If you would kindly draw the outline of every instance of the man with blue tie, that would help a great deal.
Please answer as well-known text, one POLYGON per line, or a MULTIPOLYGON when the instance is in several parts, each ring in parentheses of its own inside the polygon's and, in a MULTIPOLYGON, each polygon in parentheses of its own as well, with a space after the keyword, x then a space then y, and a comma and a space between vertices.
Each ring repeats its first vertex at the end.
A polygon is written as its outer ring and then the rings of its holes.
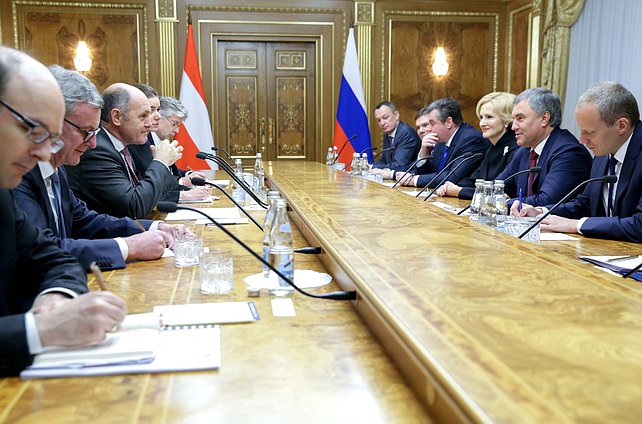
MULTIPOLYGON (((575 117, 580 133, 580 142, 596 154, 591 171, 591 178, 598 177, 609 174, 618 176, 618 181, 614 184, 606 184, 599 182, 589 183, 579 197, 563 204, 542 222, 542 229, 558 232, 578 233, 593 237, 642 242, 642 125, 640 125, 638 104, 632 93, 620 84, 613 82, 603 82, 592 86, 579 98, 575 111, 575 117)), ((546 211, 544 209, 525 204, 521 212, 521 216, 535 216, 546 211)), ((553 205, 546 205, 547 210, 553 205)))
POLYGON ((96 146, 96 135, 99 131, 100 111, 103 104, 102 97, 90 80, 81 74, 54 65, 49 68, 61 88, 65 102, 65 114, 62 139, 65 143, 61 150, 53 154, 49 161, 41 162, 23 177, 23 181, 14 191, 17 204, 29 217, 32 223, 43 231, 46 236, 53 239, 65 251, 76 257, 87 271, 91 262, 96 262, 101 269, 124 269, 126 260, 149 260, 161 258, 166 245, 172 245, 174 236, 185 231, 184 227, 146 220, 140 221, 144 228, 151 231, 142 232, 134 220, 127 218, 117 218, 90 210, 71 191, 63 165, 74 166, 78 164, 83 153, 96 146))
POLYGON ((468 124, 464 123, 459 102, 449 98, 443 98, 435 101, 423 108, 417 113, 415 125, 422 144, 419 152, 418 159, 427 159, 418 163, 416 175, 405 174, 404 170, 396 172, 395 177, 403 185, 424 187, 431 181, 430 189, 440 185, 446 178, 450 171, 444 171, 439 178, 434 179, 438 173, 443 170, 445 166, 457 158, 467 153, 482 153, 479 159, 469 160, 460 166, 447 180, 455 182, 467 177, 478 167, 482 160, 484 152, 490 147, 490 143, 482 137, 480 132, 468 124))
POLYGON ((518 148, 512 160, 496 179, 503 180, 516 173, 536 166, 542 169, 539 174, 523 174, 506 183, 505 193, 512 198, 507 203, 512 207, 511 213, 516 214, 521 202, 537 206, 550 204, 558 201, 589 176, 592 160, 590 154, 569 131, 560 129, 561 119, 561 101, 558 95, 547 88, 540 87, 526 90, 519 94, 514 100, 512 129, 514 130, 518 148))

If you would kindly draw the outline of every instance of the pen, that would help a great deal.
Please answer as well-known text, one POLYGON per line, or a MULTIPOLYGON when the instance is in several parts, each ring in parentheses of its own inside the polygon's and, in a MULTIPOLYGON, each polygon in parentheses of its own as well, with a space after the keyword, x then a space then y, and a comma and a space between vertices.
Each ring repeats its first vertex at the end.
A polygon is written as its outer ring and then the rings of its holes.
POLYGON ((106 286, 106 282, 102 273, 100 269, 95 262, 92 262, 89 266, 89 267, 93 274, 99 286, 101 291, 105 291, 107 290, 106 286))
POLYGON ((632 256, 627 256, 612 258, 607 260, 606 262, 615 262, 632 259, 637 259, 638 257, 638 255, 630 255, 632 256))
POLYGON ((140 228, 141 232, 145 232, 146 231, 145 229, 138 219, 134 219, 135 222, 138 227, 140 228))
POLYGON ((518 212, 521 212, 522 208, 523 198, 523 190, 524 189, 520 188, 518 194, 519 201, 518 208, 518 212))

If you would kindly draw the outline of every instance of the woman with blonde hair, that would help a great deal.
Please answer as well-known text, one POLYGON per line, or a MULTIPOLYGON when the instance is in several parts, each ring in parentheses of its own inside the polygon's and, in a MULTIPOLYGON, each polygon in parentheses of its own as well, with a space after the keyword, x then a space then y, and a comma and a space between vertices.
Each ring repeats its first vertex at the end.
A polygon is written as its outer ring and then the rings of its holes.
POLYGON ((492 92, 482 97, 477 104, 476 113, 480 120, 479 125, 484 138, 488 139, 492 145, 485 153, 484 158, 479 167, 468 177, 455 183, 447 182, 438 189, 436 195, 458 197, 462 199, 472 199, 474 192, 476 179, 492 180, 503 171, 512 158, 518 146, 517 146, 514 133, 511 128, 513 119, 511 114, 515 95, 503 92, 492 92))

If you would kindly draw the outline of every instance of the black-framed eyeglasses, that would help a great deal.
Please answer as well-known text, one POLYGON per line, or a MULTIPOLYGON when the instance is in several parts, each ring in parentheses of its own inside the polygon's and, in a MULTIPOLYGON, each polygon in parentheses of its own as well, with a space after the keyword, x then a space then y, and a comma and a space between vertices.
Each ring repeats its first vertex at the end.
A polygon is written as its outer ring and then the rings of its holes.
POLYGON ((52 134, 46 127, 31 120, 20 113, 6 102, 0 98, 0 104, 6 107, 17 120, 28 128, 26 134, 29 139, 36 144, 41 144, 48 140, 51 140, 51 144, 50 149, 51 153, 56 153, 60 151, 64 145, 64 141, 60 139, 60 134, 52 134))
POLYGON ((162 115, 161 116, 165 119, 171 124, 173 128, 178 128, 181 126, 182 122, 178 121, 176 121, 169 119, 169 118, 162 115))
POLYGON ((69 120, 65 118, 63 120, 78 130, 83 136, 83 142, 87 142, 101 131, 101 127, 99 127, 94 130, 92 130, 88 131, 83 129, 76 124, 69 120))

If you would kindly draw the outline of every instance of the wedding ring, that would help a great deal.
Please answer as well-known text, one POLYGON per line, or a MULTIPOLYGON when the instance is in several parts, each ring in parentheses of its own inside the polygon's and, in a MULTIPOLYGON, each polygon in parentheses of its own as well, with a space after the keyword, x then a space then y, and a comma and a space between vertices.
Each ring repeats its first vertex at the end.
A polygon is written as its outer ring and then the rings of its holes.
POLYGON ((111 329, 109 331, 110 333, 114 333, 118 331, 119 327, 119 324, 117 323, 115 323, 111 329))

